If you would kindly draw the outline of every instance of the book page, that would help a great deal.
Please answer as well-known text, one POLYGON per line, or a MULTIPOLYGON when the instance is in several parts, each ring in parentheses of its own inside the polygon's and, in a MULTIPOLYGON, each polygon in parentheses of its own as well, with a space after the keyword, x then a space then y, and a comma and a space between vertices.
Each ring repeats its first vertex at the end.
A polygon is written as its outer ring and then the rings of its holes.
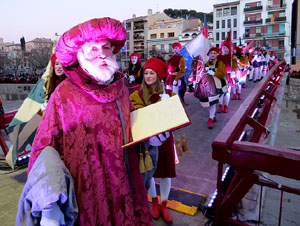
POLYGON ((167 99, 137 110, 131 112, 131 126, 133 141, 125 146, 142 141, 153 136, 163 132, 170 131, 174 130, 185 125, 190 124, 190 121, 187 115, 178 95, 176 95, 167 99))

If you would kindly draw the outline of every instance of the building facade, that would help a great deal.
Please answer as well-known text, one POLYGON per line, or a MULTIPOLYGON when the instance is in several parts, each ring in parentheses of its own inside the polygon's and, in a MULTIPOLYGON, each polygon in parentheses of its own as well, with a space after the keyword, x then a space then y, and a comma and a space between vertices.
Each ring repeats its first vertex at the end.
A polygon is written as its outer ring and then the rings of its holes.
POLYGON ((291 26, 292 8, 293 0, 241 0, 239 1, 227 1, 214 5, 214 44, 217 46, 226 39, 227 35, 226 31, 229 31, 231 25, 232 30, 232 42, 236 45, 246 45, 254 40, 252 47, 264 47, 268 49, 271 49, 277 52, 279 59, 283 59, 287 62, 290 62, 291 58, 291 26))
POLYGON ((291 26, 292 6, 293 0, 264 0, 260 1, 246 0, 241 0, 240 2, 244 15, 243 21, 244 26, 242 28, 244 32, 244 36, 243 37, 246 43, 249 43, 254 38, 254 47, 263 47, 269 48, 276 51, 279 59, 283 59, 287 62, 290 62, 291 58, 291 26))
POLYGON ((232 34, 232 42, 236 45, 240 45, 239 41, 242 34, 240 23, 241 23, 240 16, 241 18, 240 11, 240 1, 233 1, 229 2, 227 1, 223 3, 216 4, 214 5, 213 16, 213 32, 214 40, 213 45, 219 47, 222 42, 226 39, 227 35, 231 28, 232 34))

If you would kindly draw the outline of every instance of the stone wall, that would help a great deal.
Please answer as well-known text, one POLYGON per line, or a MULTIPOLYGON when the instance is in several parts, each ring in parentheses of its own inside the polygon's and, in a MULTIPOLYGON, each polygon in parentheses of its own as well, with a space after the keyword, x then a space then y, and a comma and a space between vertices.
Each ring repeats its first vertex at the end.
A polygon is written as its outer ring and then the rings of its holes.
POLYGON ((35 85, 36 84, 0 84, 0 98, 3 100, 23 100, 27 97, 31 90, 35 85))
POLYGON ((300 79, 294 78, 290 78, 289 83, 286 87, 285 90, 285 94, 284 99, 286 100, 300 102, 300 79))

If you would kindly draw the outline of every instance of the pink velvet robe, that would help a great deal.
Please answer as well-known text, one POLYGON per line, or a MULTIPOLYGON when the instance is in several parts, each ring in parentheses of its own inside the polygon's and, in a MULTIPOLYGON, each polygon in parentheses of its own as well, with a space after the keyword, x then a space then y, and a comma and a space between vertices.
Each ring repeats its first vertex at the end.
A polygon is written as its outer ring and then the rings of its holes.
POLYGON ((133 194, 131 194, 128 176, 126 170, 124 150, 120 148, 123 144, 123 134, 119 111, 115 100, 119 101, 123 114, 126 130, 126 139, 130 141, 130 117, 131 105, 127 88, 125 87, 123 74, 115 73, 117 80, 108 86, 100 86, 79 67, 65 68, 68 78, 60 84, 50 98, 44 117, 39 127, 34 141, 29 164, 28 173, 41 151, 47 146, 51 146, 58 150, 60 155, 73 178, 79 210, 79 218, 76 224, 84 226, 124 226, 153 225, 144 185, 138 166, 138 161, 135 150, 128 150, 128 154, 130 166, 130 175, 133 194))

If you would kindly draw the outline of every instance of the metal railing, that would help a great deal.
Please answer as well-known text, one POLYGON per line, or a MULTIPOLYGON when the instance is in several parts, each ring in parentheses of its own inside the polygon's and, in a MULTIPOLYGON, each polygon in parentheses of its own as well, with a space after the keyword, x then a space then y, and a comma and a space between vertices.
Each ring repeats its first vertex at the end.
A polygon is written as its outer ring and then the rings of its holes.
MULTIPOLYGON (((267 124, 270 119, 270 110, 274 107, 277 100, 276 95, 279 88, 284 68, 286 64, 281 62, 272 68, 262 82, 259 83, 252 91, 223 129, 212 143, 212 158, 218 162, 217 189, 213 197, 216 197, 214 221, 215 225, 246 225, 245 223, 232 219, 231 217, 242 198, 247 194, 251 187, 255 184, 277 189, 282 191, 300 195, 300 189, 277 184, 268 180, 263 179, 257 171, 260 171, 292 179, 300 180, 300 155, 299 151, 286 148, 262 144, 270 132, 267 128, 267 124), (228 182, 228 188, 224 189, 224 181, 223 168, 226 163, 233 169, 232 181, 228 182), (251 130, 251 135, 245 142, 244 138, 247 130, 251 130)), ((258 221, 260 223, 260 215, 261 203, 260 201, 258 221)), ((281 219, 281 206, 280 204, 279 221, 279 226, 281 219)))

